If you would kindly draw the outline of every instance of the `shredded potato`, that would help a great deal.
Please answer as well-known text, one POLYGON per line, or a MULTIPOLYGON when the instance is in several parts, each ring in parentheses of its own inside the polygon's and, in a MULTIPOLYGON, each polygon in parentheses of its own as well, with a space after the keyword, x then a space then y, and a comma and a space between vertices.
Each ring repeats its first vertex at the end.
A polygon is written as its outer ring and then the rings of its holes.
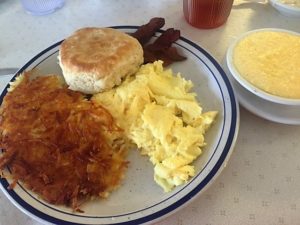
POLYGON ((81 93, 72 91, 63 85, 57 75, 40 77, 30 81, 26 73, 23 78, 18 80, 18 85, 13 85, 13 90, 6 95, 0 110, 0 147, 4 152, 0 159, 0 168, 4 169, 7 165, 10 169, 14 180, 23 182, 25 186, 38 194, 49 203, 70 205, 75 210, 80 211, 79 206, 86 200, 94 196, 106 197, 108 193, 120 185, 127 163, 124 159, 126 153, 125 142, 123 138, 123 132, 115 123, 110 113, 100 105, 96 105, 85 99, 81 93))

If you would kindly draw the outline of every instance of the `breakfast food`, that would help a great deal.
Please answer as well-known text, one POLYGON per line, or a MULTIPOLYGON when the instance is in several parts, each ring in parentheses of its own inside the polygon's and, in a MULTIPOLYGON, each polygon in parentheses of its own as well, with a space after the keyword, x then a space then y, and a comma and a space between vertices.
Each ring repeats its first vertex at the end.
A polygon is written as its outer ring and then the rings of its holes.
POLYGON ((128 75, 134 74, 142 63, 154 62, 159 59, 164 61, 164 66, 170 65, 174 61, 181 61, 187 58, 180 55, 175 47, 171 46, 173 42, 179 39, 181 31, 171 28, 167 30, 153 43, 148 44, 150 39, 165 23, 164 18, 153 18, 146 24, 137 29, 137 31, 130 35, 112 28, 98 28, 92 27, 79 29, 72 35, 62 42, 59 52, 59 64, 62 70, 64 78, 70 89, 82 92, 88 94, 93 94, 111 89, 113 87, 120 84, 122 79, 128 75))
POLYGON ((170 28, 165 31, 152 43, 145 46, 144 47, 144 61, 147 63, 151 63, 158 60, 162 60, 164 66, 167 66, 174 62, 178 61, 182 61, 186 59, 186 57, 179 54, 176 47, 172 46, 172 43, 176 41, 180 38, 180 31, 172 28, 170 28))
POLYGON ((241 76, 253 85, 263 90, 264 91, 277 96, 295 99, 300 99, 300 69, 299 65, 300 61, 300 35, 279 31, 260 31, 251 33, 239 41, 233 51, 233 64, 241 76))
POLYGON ((191 81, 187 81, 178 74, 175 76, 171 70, 164 70, 161 61, 157 61, 152 64, 143 65, 135 75, 134 77, 127 77, 125 81, 119 86, 109 91, 97 94, 92 97, 92 101, 96 104, 102 105, 110 111, 114 116, 118 125, 123 129, 125 134, 141 151, 141 155, 148 155, 154 166, 154 180, 166 191, 170 191, 175 187, 188 181, 190 177, 195 176, 195 169, 191 164, 202 152, 201 148, 205 146, 204 135, 206 131, 213 122, 217 114, 216 110, 203 113, 200 105, 196 98, 196 94, 189 91, 193 85, 191 81))
POLYGON ((137 30, 133 33, 132 32, 132 36, 136 38, 141 44, 142 45, 144 45, 149 42, 152 37, 154 36, 157 31, 165 25, 165 19, 163 18, 158 17, 154 17, 146 24, 139 26, 137 30))
MULTIPOLYGON (((80 206, 90 198, 99 197, 104 198, 120 185, 128 164, 125 158, 129 147, 133 145, 138 147, 142 155, 148 155, 154 166, 154 180, 167 192, 175 187, 187 182, 196 173, 192 163, 202 153, 202 149, 205 145, 204 134, 214 121, 217 114, 216 110, 203 113, 195 93, 191 92, 192 82, 184 79, 180 74, 174 75, 171 70, 164 70, 162 60, 140 66, 143 61, 143 50, 136 39, 116 30, 108 28, 85 28, 77 31, 63 42, 59 54, 59 61, 66 83, 62 77, 54 75, 41 75, 35 78, 31 77, 29 72, 19 76, 12 82, 0 108, 0 147, 3 151, 0 157, 0 172, 7 167, 12 177, 11 189, 19 181, 27 188, 38 194, 41 198, 50 203, 67 205, 80 212, 80 206), (91 97, 82 93, 92 94, 98 93, 91 97)), ((160 19, 152 19, 149 33, 139 30, 135 34, 144 45, 144 49, 153 55, 152 61, 158 58, 165 59, 164 66, 174 61, 185 60, 171 44, 180 38, 180 32, 172 28, 167 30, 152 43, 147 45, 151 35, 165 23, 160 19)))
POLYGON ((163 31, 161 35, 152 43, 148 43, 150 39, 155 33, 157 31, 165 24, 165 19, 156 17, 151 19, 148 23, 139 27, 132 35, 134 37, 142 44, 144 52, 144 63, 152 63, 158 60, 163 60, 163 66, 165 67, 177 61, 182 61, 186 59, 186 57, 179 54, 176 47, 171 45, 180 38, 180 31, 173 28, 170 28, 165 31, 163 31))
POLYGON ((100 105, 96 105, 86 99, 83 94, 68 89, 60 77, 55 75, 39 77, 30 82, 28 73, 21 76, 16 83, 12 83, 11 88, 5 97, 0 109, 0 148, 4 151, 0 158, 0 170, 8 166, 14 181, 11 185, 12 188, 17 181, 21 181, 25 187, 39 194, 40 197, 50 203, 68 205, 78 212, 81 204, 92 197, 105 197, 112 191, 119 186, 127 166, 126 155, 126 145, 122 130, 118 127, 110 113, 100 105))
POLYGON ((121 79, 126 76, 135 73, 143 62, 143 49, 136 39, 127 34, 112 28, 84 28, 79 30, 62 42, 59 54, 59 63, 62 69, 64 77, 70 89, 90 94, 101 92, 121 83, 121 79))

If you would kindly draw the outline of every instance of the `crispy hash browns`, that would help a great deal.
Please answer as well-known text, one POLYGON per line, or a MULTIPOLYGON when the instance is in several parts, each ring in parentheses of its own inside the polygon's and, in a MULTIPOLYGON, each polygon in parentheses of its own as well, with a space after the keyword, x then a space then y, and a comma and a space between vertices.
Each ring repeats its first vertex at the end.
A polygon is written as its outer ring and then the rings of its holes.
POLYGON ((106 109, 87 100, 81 93, 70 90, 63 84, 58 76, 52 75, 29 80, 29 75, 25 74, 19 85, 6 95, 0 109, 0 149, 4 149, 0 161, 0 167, 2 171, 7 165, 11 171, 14 182, 11 186, 12 188, 17 181, 21 181, 26 187, 39 194, 41 198, 52 204, 64 204, 71 207, 75 210, 80 211, 79 206, 84 202, 92 197, 105 197, 120 184, 128 162, 124 160, 126 152, 122 131, 114 122, 113 117, 106 109))

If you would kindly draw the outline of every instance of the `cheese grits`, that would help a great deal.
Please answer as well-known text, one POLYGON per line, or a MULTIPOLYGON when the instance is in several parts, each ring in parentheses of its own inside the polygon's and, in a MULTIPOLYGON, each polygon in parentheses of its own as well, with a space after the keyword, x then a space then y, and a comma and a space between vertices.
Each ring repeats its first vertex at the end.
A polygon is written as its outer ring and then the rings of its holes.
POLYGON ((262 31, 260 32, 255 32, 250 34, 238 42, 233 51, 233 61, 234 65, 243 78, 244 78, 253 85, 268 93, 282 97, 294 99, 300 99, 300 35, 291 34, 286 32, 268 31, 262 31))

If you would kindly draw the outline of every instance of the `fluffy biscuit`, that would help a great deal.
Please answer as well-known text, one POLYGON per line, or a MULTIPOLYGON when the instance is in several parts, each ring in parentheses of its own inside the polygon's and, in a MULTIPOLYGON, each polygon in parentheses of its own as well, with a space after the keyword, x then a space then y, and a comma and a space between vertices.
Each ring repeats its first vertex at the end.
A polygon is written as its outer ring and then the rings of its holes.
POLYGON ((64 77, 70 89, 89 94, 97 93, 112 88, 112 87, 121 83, 121 79, 126 76, 135 73, 143 62, 143 51, 142 47, 136 39, 127 34, 115 29, 109 28, 84 28, 79 30, 63 41, 60 48, 59 55, 59 63, 62 69, 64 77))

